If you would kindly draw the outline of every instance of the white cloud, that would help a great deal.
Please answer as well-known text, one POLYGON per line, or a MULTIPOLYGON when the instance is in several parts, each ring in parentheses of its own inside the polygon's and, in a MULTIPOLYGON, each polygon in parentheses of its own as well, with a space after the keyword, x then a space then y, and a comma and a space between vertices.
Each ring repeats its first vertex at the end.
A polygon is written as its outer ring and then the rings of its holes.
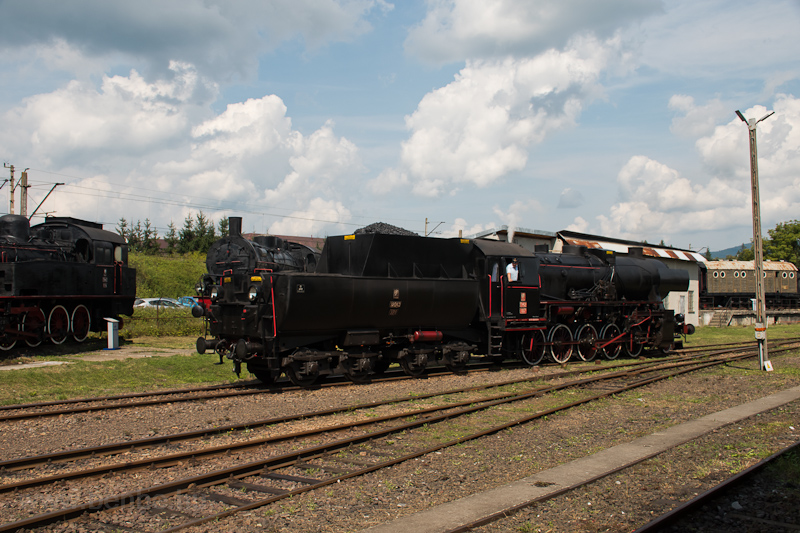
POLYGON ((308 204, 308 209, 295 211, 281 220, 270 225, 268 232, 275 235, 297 235, 320 236, 320 232, 325 228, 332 226, 342 231, 344 230, 344 223, 351 219, 351 213, 341 202, 319 198, 314 198, 308 204))
POLYGON ((373 12, 388 12, 394 7, 383 0, 242 0, 235 2, 212 0, 184 0, 178 3, 155 0, 140 0, 136 2, 109 2, 101 0, 83 0, 67 3, 56 0, 27 0, 23 2, 0 2, 0 18, 6 22, 7 30, 0 35, 0 48, 6 56, 15 56, 31 49, 50 64, 76 72, 73 68, 86 69, 85 59, 93 58, 101 72, 122 58, 145 63, 148 71, 161 72, 171 59, 193 63, 203 75, 220 80, 236 75, 252 76, 256 71, 258 54, 274 49, 283 41, 299 39, 312 50, 332 42, 350 41, 372 29, 367 19, 373 12))
POLYGON ((600 3, 577 0, 564 0, 557 2, 526 0, 498 0, 488 3, 481 0, 428 0, 425 19, 409 31, 405 46, 407 51, 428 62, 441 63, 471 59, 512 56, 533 56, 552 48, 562 48, 577 34, 593 34, 603 38, 611 36, 619 27, 660 10, 660 3, 654 0, 613 0, 600 3))
POLYGON ((684 137, 695 138, 712 133, 719 121, 731 115, 730 108, 718 99, 714 99, 703 106, 696 106, 692 97, 685 95, 673 95, 669 102, 669 108, 682 112, 684 116, 674 118, 670 130, 673 134, 684 137))
POLYGON ((571 224, 565 228, 568 231, 572 231, 581 233, 585 233, 589 227, 589 223, 583 218, 579 216, 575 218, 571 224))
POLYGON ((163 228, 176 217, 175 205, 182 218, 201 209, 212 218, 224 215, 225 208, 236 205, 238 209, 279 216, 288 213, 302 222, 278 223, 278 227, 319 231, 325 220, 343 221, 350 215, 338 200, 340 182, 359 176, 363 171, 356 145, 334 133, 333 123, 327 123, 307 136, 293 129, 284 102, 274 94, 230 105, 215 117, 208 103, 197 105, 192 97, 204 82, 190 66, 176 63, 174 77, 147 83, 133 70, 129 76, 106 77, 99 88, 75 81, 54 92, 31 97, 3 117, 7 127, 0 134, 2 145, 13 148, 13 155, 31 167, 93 177, 73 180, 49 199, 46 210, 93 220, 115 221, 133 211, 124 198, 150 199, 146 216, 163 228), (309 205, 320 209, 317 217, 309 205))
POLYGON ((582 206, 586 200, 580 191, 570 188, 566 188, 561 193, 557 208, 574 208, 582 206))
MULTIPOLYGON (((617 180, 620 201, 611 207, 608 214, 597 217, 602 234, 640 240, 660 236, 667 239, 683 233, 689 241, 692 234, 701 231, 711 231, 751 225, 751 204, 748 129, 736 116, 731 121, 715 127, 709 135, 698 139, 696 146, 710 177, 706 184, 682 176, 680 172, 645 156, 633 156, 620 171, 617 180)), ((800 211, 800 154, 797 149, 800 144, 800 100, 788 95, 779 95, 774 104, 775 115, 758 124, 757 130, 762 228, 764 232, 779 222, 795 219, 800 211)), ((742 111, 746 118, 760 118, 769 112, 763 106, 756 106, 742 111)))
POLYGON ((186 135, 191 117, 201 111, 192 98, 197 91, 213 88, 213 84, 200 80, 195 70, 189 65, 172 62, 170 78, 148 83, 134 70, 127 76, 103 77, 99 91, 92 83, 73 81, 53 92, 31 96, 4 115, 4 143, 12 155, 26 153, 56 167, 91 157, 103 160, 120 156, 135 157, 167 147, 186 135))
POLYGON ((426 95, 419 104, 415 112, 406 118, 406 125, 411 131, 411 137, 403 143, 401 167, 385 175, 380 184, 387 187, 401 183, 399 179, 386 179, 390 176, 406 176, 413 184, 413 193, 422 196, 437 197, 462 183, 484 188, 508 173, 523 169, 528 161, 527 149, 533 144, 541 142, 549 133, 574 125, 584 106, 603 94, 598 79, 610 63, 621 61, 621 42, 617 39, 600 42, 592 38, 574 40, 568 49, 562 52, 551 50, 532 58, 474 61, 469 61, 453 82, 426 95))
POLYGON ((765 65, 769 71, 793 70, 797 72, 796 50, 800 44, 800 34, 796 31, 800 23, 800 9, 796 0, 777 0, 766 2, 755 2, 744 0, 673 0, 664 4, 664 13, 650 16, 627 34, 642 43, 641 60, 644 65, 675 78, 691 77, 695 79, 711 78, 717 82, 721 79, 749 77, 756 71, 755 79, 761 79, 765 65))

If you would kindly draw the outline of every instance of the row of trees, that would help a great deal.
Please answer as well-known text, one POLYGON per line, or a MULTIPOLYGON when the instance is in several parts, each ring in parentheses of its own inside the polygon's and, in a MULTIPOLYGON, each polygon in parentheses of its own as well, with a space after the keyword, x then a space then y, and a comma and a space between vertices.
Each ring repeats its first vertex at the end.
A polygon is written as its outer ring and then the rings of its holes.
MULTIPOLYGON (((782 260, 791 262, 800 268, 800 220, 793 220, 777 224, 775 228, 768 230, 769 238, 762 241, 764 254, 764 259, 777 261, 782 260)), ((754 251, 752 246, 748 247, 742 245, 735 255, 728 255, 725 259, 734 260, 750 261, 754 260, 754 251)))
POLYGON ((187 216, 181 229, 177 229, 171 220, 166 235, 159 237, 157 229, 153 227, 149 219, 145 219, 144 224, 137 220, 135 225, 122 217, 116 227, 116 231, 127 239, 131 251, 152 255, 157 253, 178 254, 184 254, 192 252, 206 253, 216 239, 229 235, 228 218, 221 219, 216 227, 201 211, 195 217, 187 216))
MULTIPOLYGON (((126 238, 132 251, 151 255, 156 253, 183 254, 194 252, 206 253, 213 242, 229 233, 228 218, 222 218, 216 226, 201 211, 195 217, 187 216, 180 231, 170 222, 166 235, 159 237, 158 232, 146 218, 143 225, 139 220, 134 224, 128 222, 125 218, 121 218, 116 228, 117 232, 126 238)), ((777 224, 775 228, 768 230, 769 238, 763 241, 765 259, 790 261, 800 268, 800 219, 777 224)), ((725 256, 729 260, 754 260, 753 248, 742 245, 735 255, 725 256)), ((710 251, 706 251, 706 258, 711 259, 710 251)), ((663 239, 660 245, 665 245, 663 239)))

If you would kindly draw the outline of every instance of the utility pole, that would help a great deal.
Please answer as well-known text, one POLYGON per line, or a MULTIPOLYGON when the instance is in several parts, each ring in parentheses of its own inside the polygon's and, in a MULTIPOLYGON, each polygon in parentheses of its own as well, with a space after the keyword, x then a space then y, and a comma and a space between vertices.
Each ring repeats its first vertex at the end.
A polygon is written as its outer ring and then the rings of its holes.
POLYGON ((772 115, 774 111, 769 113, 758 120, 745 118, 738 109, 735 114, 747 125, 749 133, 753 223, 755 280, 756 286, 756 313, 755 336, 758 342, 759 354, 759 364, 761 370, 772 371, 772 366, 768 356, 767 335, 767 325, 763 260, 763 249, 762 240, 757 159, 756 125, 772 115))
POLYGON ((15 170, 14 165, 9 165, 4 162, 4 167, 10 169, 10 177, 9 212, 10 214, 14 214, 14 196, 15 192, 14 179, 14 172, 15 170))
POLYGON ((20 214, 23 216, 27 216, 27 205, 28 187, 29 189, 28 180, 28 176, 27 171, 30 168, 27 168, 21 173, 20 177, 19 186, 21 187, 20 200, 20 214))

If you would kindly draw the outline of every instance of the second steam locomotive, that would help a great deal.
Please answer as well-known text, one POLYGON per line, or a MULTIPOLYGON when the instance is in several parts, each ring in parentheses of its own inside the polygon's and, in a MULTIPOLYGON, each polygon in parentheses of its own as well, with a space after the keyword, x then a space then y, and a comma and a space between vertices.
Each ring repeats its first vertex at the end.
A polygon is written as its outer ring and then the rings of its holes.
POLYGON ((85 340, 90 331, 102 331, 106 329, 104 318, 116 318, 132 314, 136 288, 135 269, 128 267, 128 245, 122 236, 106 230, 99 224, 67 217, 48 217, 44 223, 32 226, 24 216, 10 214, 0 217, 0 349, 9 350, 21 341, 34 348, 46 340, 60 345, 70 337, 78 342, 85 340))
POLYGON ((636 357, 644 348, 669 349, 682 326, 682 318, 664 307, 662 300, 669 292, 688 289, 688 272, 666 267, 662 262, 642 256, 641 249, 632 249, 627 257, 608 251, 566 245, 563 253, 551 253, 544 249, 531 252, 515 244, 481 239, 443 239, 401 235, 363 234, 328 237, 319 258, 309 250, 283 250, 294 260, 279 262, 256 248, 240 234, 241 218, 230 218, 231 234, 216 243, 207 262, 209 273, 200 289, 208 304, 196 313, 206 315, 210 334, 197 340, 200 353, 210 349, 233 360, 237 373, 243 363, 258 379, 269 384, 284 372, 295 385, 310 386, 322 375, 340 373, 357 382, 368 380, 371 374, 383 372, 395 362, 409 375, 420 375, 429 364, 442 363, 452 371, 461 371, 474 354, 497 360, 513 357, 535 366, 546 356, 561 364, 575 356, 586 362, 600 356, 613 360, 621 353, 636 357), (505 268, 516 259, 518 279, 510 282, 505 268))

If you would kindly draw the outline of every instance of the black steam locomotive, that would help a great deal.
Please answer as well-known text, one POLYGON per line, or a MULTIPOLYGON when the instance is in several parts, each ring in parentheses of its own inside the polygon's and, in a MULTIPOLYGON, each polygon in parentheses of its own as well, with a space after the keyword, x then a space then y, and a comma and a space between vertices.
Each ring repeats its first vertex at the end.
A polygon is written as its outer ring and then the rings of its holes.
POLYGON ((100 224, 65 217, 50 217, 43 223, 31 227, 27 218, 19 215, 5 215, 0 218, 0 349, 9 350, 20 340, 35 348, 45 340, 61 345, 70 336, 79 343, 86 339, 90 331, 101 331, 106 329, 105 317, 119 319, 120 315, 132 315, 136 289, 135 270, 127 266, 128 247, 124 238, 115 233, 103 230, 100 224))
POLYGON ((235 263, 235 253, 219 252, 237 241, 240 251, 247 248, 233 232, 242 222, 231 219, 232 236, 222 240, 209 259, 209 269, 226 269, 221 276, 208 276, 216 283, 200 288, 208 297, 206 309, 196 309, 208 319, 210 338, 198 338, 198 352, 213 349, 233 360, 237 374, 243 362, 258 379, 270 383, 284 372, 296 385, 309 386, 324 374, 341 373, 357 383, 397 362, 410 375, 420 375, 429 364, 440 362, 453 371, 462 370, 472 355, 483 355, 498 361, 512 356, 534 366, 546 355, 561 364, 575 355, 586 362, 600 355, 612 360, 622 352, 635 357, 646 347, 668 350, 683 325, 682 319, 663 307, 662 299, 668 292, 688 289, 688 272, 668 268, 658 260, 643 257, 640 248, 623 257, 608 251, 566 246, 563 253, 530 252, 515 244, 479 239, 442 239, 400 235, 364 234, 329 237, 314 268, 307 262, 292 269, 261 267, 254 257, 235 263), (508 281, 507 266, 517 259, 517 281, 508 281))

